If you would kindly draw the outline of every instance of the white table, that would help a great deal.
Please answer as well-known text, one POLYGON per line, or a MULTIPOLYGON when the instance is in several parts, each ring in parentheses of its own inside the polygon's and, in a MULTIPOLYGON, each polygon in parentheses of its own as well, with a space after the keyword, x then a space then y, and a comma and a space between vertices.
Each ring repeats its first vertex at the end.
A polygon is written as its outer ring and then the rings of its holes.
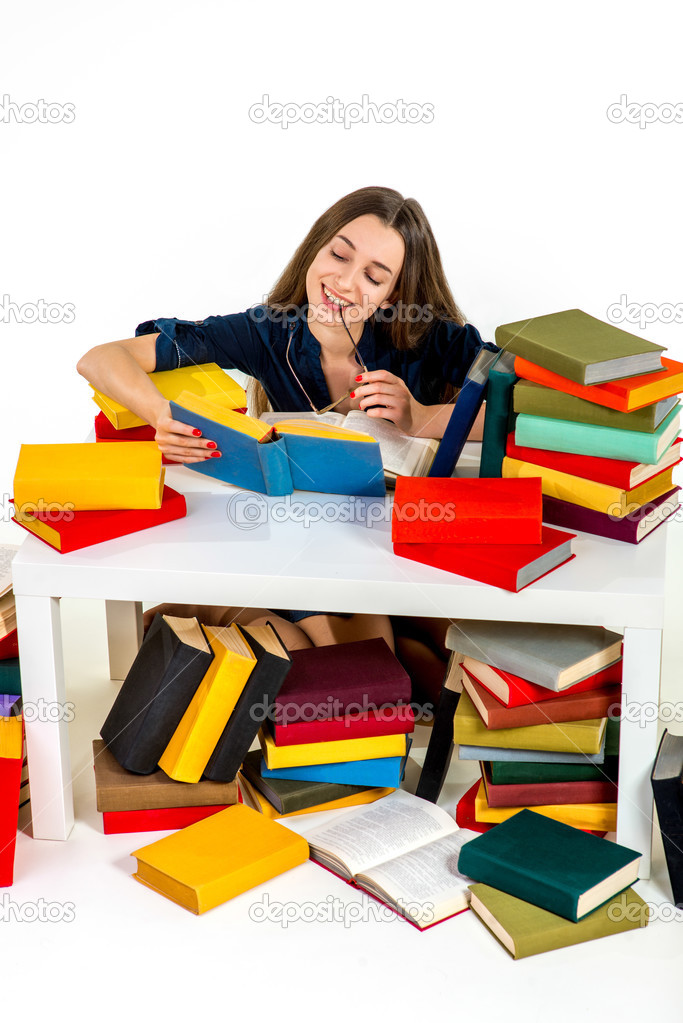
MULTIPOLYGON (((141 602, 180 602, 258 607, 311 608, 338 611, 601 625, 624 633, 623 694, 627 705, 658 703, 668 534, 678 523, 660 527, 638 547, 582 534, 572 543, 576 558, 516 595, 394 556, 390 539, 390 498, 354 498, 298 493, 292 498, 267 498, 222 486, 185 468, 169 471, 167 482, 186 493, 189 513, 185 519, 64 556, 29 535, 13 562, 24 702, 57 710, 31 716, 26 727, 30 772, 34 838, 66 840, 74 823, 67 727, 57 708, 66 701, 60 625, 60 597, 106 600, 111 678, 123 678, 141 642, 141 602), (306 524, 291 508, 292 500, 319 520, 306 524), (250 528, 240 528, 234 522, 238 509, 250 528)), ((649 713, 644 721, 634 716, 622 722, 617 840, 643 852, 642 877, 649 877, 653 801, 648 777, 656 750, 657 724, 649 713)))

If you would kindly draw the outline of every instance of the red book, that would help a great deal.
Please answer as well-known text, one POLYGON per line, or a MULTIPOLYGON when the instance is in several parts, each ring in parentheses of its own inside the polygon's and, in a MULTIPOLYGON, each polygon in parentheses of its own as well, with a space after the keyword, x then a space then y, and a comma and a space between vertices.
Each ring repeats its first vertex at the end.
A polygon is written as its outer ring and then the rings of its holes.
POLYGON ((10 886, 13 882, 16 836, 17 832, 22 768, 22 756, 7 758, 0 758, 0 887, 10 886))
POLYGON ((431 478, 402 476, 397 478, 392 515, 392 540, 396 542, 417 543, 433 543, 446 542, 472 544, 540 544, 542 540, 542 503, 541 482, 540 478, 431 478))
POLYGON ((166 486, 163 491, 161 508, 157 509, 90 510, 65 512, 60 520, 48 511, 38 511, 18 522, 16 516, 12 520, 61 553, 67 553, 186 516, 185 496, 166 486))
MULTIPOLYGON (((493 823, 485 822, 478 822, 475 817, 475 799, 481 783, 477 780, 472 787, 462 796, 457 805, 455 819, 459 827, 483 833, 498 825, 493 823)), ((588 834, 593 834, 599 837, 604 837, 606 832, 591 831, 586 829, 578 829, 581 830, 586 830, 588 834)))
POLYGON ((568 722, 613 716, 619 712, 621 700, 621 686, 615 685, 578 693, 568 690, 554 699, 513 707, 505 707, 465 668, 464 686, 482 720, 488 729, 514 728, 542 724, 568 722))
POLYGON ((96 416, 94 422, 96 441, 154 441, 156 432, 153 426, 146 424, 141 426, 124 429, 116 429, 102 410, 96 416))
POLYGON ((622 680, 622 662, 621 658, 613 664, 565 689, 562 696, 558 696, 557 691, 543 687, 532 682, 469 657, 464 657, 462 661, 463 666, 471 678, 495 697, 506 708, 521 707, 542 701, 563 700, 569 696, 620 684, 622 680))
POLYGON ((681 438, 676 439, 657 464, 640 463, 600 457, 553 451, 519 445, 515 444, 515 435, 512 431, 507 438, 506 453, 509 457, 586 479, 627 490, 631 490, 681 461, 681 438))
POLYGON ((295 721, 284 724, 274 724, 272 729, 276 746, 283 746, 358 738, 374 737, 392 734, 408 734, 414 731, 414 713, 411 705, 391 705, 380 709, 374 709, 358 714, 352 714, 311 721, 295 721))
POLYGON ((394 543, 394 553, 399 556, 482 582, 515 592, 520 590, 572 558, 571 541, 575 534, 543 526, 541 544, 466 544, 444 543, 394 543))
POLYGON ((162 808, 124 811, 106 811, 102 814, 104 834, 114 834, 149 831, 179 830, 227 808, 227 805, 218 805, 162 808))
POLYGON ((490 769, 487 764, 482 763, 481 768, 489 807, 556 805, 572 803, 617 802, 617 784, 611 779, 517 784, 492 784, 490 769))
POLYGON ((17 629, 15 628, 0 639, 0 660, 5 660, 19 657, 18 650, 18 640, 17 629))

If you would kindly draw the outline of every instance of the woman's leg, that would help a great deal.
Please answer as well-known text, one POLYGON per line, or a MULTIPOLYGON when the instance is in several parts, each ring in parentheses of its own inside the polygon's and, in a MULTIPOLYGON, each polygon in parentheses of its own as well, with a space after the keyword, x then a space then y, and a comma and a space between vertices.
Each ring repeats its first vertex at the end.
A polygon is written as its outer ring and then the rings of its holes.
POLYGON ((297 625, 306 635, 314 646, 321 646, 377 638, 383 638, 393 653, 395 648, 393 631, 389 617, 385 615, 363 614, 353 614, 347 617, 324 614, 316 614, 300 620, 297 625))
POLYGON ((229 626, 232 622, 242 625, 264 625, 267 621, 271 621, 287 650, 310 648, 313 644, 302 630, 295 624, 266 609, 243 608, 207 605, 161 604, 144 613, 144 627, 146 631, 156 613, 179 617, 196 617, 202 624, 217 627, 229 626))

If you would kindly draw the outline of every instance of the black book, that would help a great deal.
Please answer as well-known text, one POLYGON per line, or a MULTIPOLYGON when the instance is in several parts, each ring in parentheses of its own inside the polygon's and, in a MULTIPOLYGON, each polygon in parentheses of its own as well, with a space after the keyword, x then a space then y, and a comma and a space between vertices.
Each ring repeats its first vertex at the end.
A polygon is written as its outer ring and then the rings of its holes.
POLYGON ((453 719, 459 701, 462 669, 460 665, 460 654, 454 651, 450 657, 441 691, 426 755, 416 791, 417 796, 433 803, 437 803, 450 763, 454 747, 453 736, 453 719))
POLYGON ((242 773, 248 782, 263 795, 278 813, 285 814, 316 806, 352 795, 367 791, 369 787, 365 785, 357 786, 328 782, 305 781, 298 779, 286 779, 263 778, 261 774, 262 754, 260 750, 253 750, 246 755, 242 768, 242 773))
POLYGON ((683 769, 683 736, 674 735, 665 730, 661 740, 651 775, 651 781, 673 895, 673 900, 677 907, 683 907, 683 798, 681 792, 683 769))
POLYGON ((152 623, 99 734, 119 764, 127 770, 140 774, 150 774, 156 770, 158 762, 176 729, 214 657, 203 628, 195 618, 179 618, 157 614, 152 623))
POLYGON ((291 666, 291 658, 273 626, 269 622, 264 626, 239 626, 257 661, 204 771, 204 777, 213 781, 231 781, 236 775, 261 725, 272 710, 273 701, 280 690, 291 666))

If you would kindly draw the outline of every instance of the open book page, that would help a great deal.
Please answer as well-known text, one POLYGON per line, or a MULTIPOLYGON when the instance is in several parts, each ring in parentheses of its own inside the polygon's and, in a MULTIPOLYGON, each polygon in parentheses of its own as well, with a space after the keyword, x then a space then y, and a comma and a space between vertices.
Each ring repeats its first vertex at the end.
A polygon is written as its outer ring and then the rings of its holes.
POLYGON ((365 412, 354 410, 347 415, 344 425, 349 428, 369 435, 379 442, 382 460, 385 470, 398 475, 424 475, 428 470, 439 443, 433 439, 412 437, 403 433, 392 421, 368 417, 365 412))
POLYGON ((0 544, 0 597, 10 591, 12 585, 11 574, 11 562, 14 556, 19 549, 19 545, 0 544))
POLYGON ((346 427, 346 416, 340 413, 330 412, 320 414, 310 411, 303 411, 301 412, 267 412, 262 414, 259 418, 268 425, 272 425, 278 422, 285 422, 289 420, 308 419, 324 424, 346 427))
POLYGON ((356 881, 366 890, 396 907, 420 926, 425 926, 466 908, 469 900, 468 885, 473 881, 457 871, 461 846, 479 836, 476 832, 463 828, 455 833, 432 841, 411 852, 402 854, 375 867, 356 877, 356 881))
POLYGON ((430 841, 459 831, 455 821, 442 809, 403 790, 397 790, 377 802, 310 832, 305 836, 311 848, 311 857, 348 879, 400 854, 412 851, 430 841))

